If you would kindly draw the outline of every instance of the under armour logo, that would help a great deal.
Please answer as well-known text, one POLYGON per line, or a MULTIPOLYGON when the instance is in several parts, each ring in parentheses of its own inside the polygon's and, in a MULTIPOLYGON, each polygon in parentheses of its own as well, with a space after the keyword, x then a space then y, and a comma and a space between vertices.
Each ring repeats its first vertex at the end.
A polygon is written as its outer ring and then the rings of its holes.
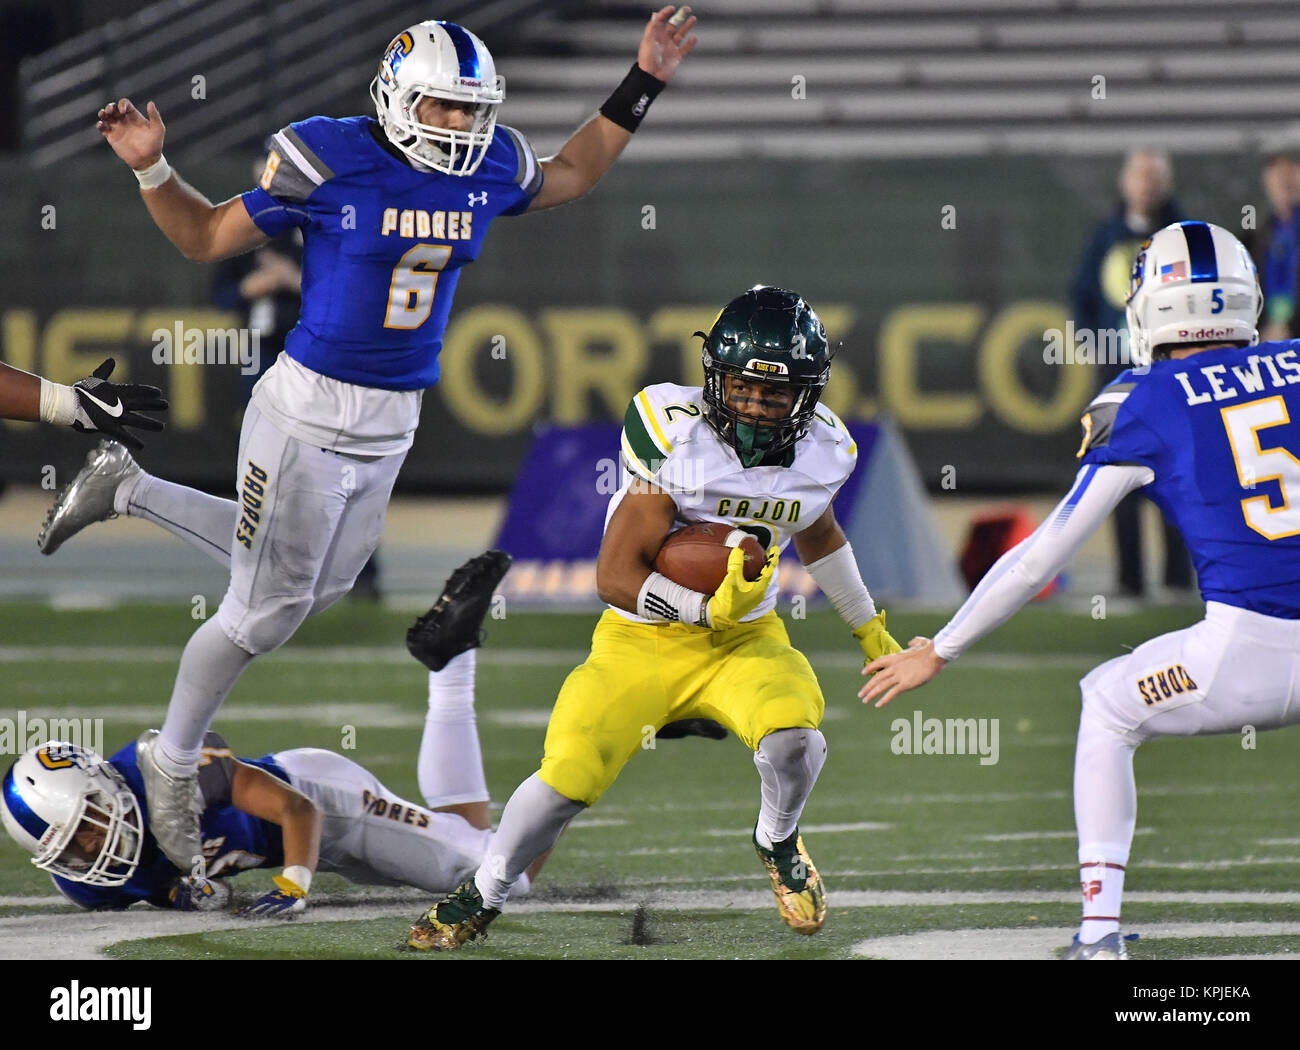
POLYGON ((1102 884, 1101 880, 1093 880, 1082 884, 1083 898, 1090 903, 1102 890, 1102 884))
POLYGON ((469 206, 473 206, 477 203, 486 204, 488 195, 486 191, 482 191, 481 193, 477 194, 473 192, 468 192, 468 198, 469 206))

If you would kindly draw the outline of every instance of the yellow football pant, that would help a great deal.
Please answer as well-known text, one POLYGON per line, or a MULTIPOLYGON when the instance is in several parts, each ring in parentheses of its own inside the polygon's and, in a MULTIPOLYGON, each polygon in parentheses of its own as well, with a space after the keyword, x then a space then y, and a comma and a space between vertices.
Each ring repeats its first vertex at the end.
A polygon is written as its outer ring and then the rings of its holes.
POLYGON ((676 624, 656 625, 631 622, 611 610, 604 612, 594 632, 590 657, 566 678, 549 721, 540 778, 565 797, 591 805, 610 787, 627 761, 651 742, 654 732, 668 722, 691 717, 712 718, 733 732, 753 751, 766 734, 785 728, 817 728, 824 712, 824 699, 812 668, 804 656, 791 646, 785 627, 775 612, 723 632, 676 624))

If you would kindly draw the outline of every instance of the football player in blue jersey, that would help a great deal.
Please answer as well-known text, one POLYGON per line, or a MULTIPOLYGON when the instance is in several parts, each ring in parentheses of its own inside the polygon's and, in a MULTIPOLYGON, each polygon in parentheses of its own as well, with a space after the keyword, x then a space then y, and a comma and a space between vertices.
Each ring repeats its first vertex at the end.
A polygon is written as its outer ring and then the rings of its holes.
MULTIPOLYGON (((406 29, 389 43, 370 89, 378 119, 312 117, 276 132, 259 186, 215 206, 174 174, 163 155, 164 125, 152 101, 143 115, 125 97, 100 109, 97 128, 139 180, 145 204, 158 227, 188 259, 212 261, 247 251, 293 226, 304 236, 301 315, 277 361, 257 384, 243 422, 236 476, 240 507, 233 529, 231 583, 217 614, 197 630, 185 649, 161 734, 140 755, 151 825, 162 851, 184 869, 199 847, 199 763, 203 736, 246 665, 287 641, 305 618, 347 593, 379 540, 393 483, 414 435, 423 390, 436 382, 442 336, 460 269, 477 257, 493 218, 559 206, 588 193, 623 151, 651 103, 696 44, 689 7, 666 6, 651 15, 629 74, 595 115, 553 156, 539 160, 522 134, 496 122, 504 94, 488 49, 474 34, 450 22, 427 21, 406 29)), ((118 455, 95 455, 69 498, 56 507, 42 537, 42 547, 65 539, 64 522, 85 521, 75 493, 133 486, 141 474, 118 455)), ((198 506, 214 520, 205 533, 228 527, 227 500, 198 506)))
MULTIPOLYGON (((12 839, 28 851, 64 895, 87 909, 120 909, 142 900, 167 909, 222 909, 231 899, 226 878, 249 868, 283 867, 275 888, 243 912, 250 917, 289 917, 305 909, 315 870, 329 870, 360 884, 409 885, 437 893, 457 885, 481 864, 490 836, 489 806, 471 697, 459 697, 469 714, 468 732, 428 734, 421 746, 419 782, 427 803, 421 806, 394 795, 367 769, 341 755, 317 747, 287 750, 252 759, 236 759, 222 737, 210 732, 203 739, 199 769, 201 854, 181 870, 160 851, 147 816, 148 788, 138 761, 157 732, 149 731, 105 761, 92 751, 59 741, 33 748, 11 765, 0 788, 0 819, 12 839)), ((422 661, 437 667, 478 643, 493 590, 509 566, 509 557, 492 550, 473 559, 452 575, 438 601, 408 633, 408 648, 422 661)), ((433 674, 430 687, 449 697, 467 688, 464 676, 433 674)), ((541 866, 541 860, 527 872, 530 881, 541 866)))
POLYGON ((1066 959, 1120 959, 1127 955, 1120 929, 1120 902, 1136 820, 1135 749, 1150 738, 1273 729, 1300 722, 1294 684, 1300 680, 1300 407, 1300 341, 1259 343, 1257 325, 1263 301, 1255 266, 1241 243, 1228 230, 1203 222, 1180 222, 1155 232, 1134 261, 1127 310, 1135 369, 1124 372, 1092 401, 1082 419, 1081 468, 1069 493, 1036 532, 1001 558, 935 639, 913 638, 907 651, 872 661, 863 671, 874 676, 859 694, 878 707, 931 679, 981 637, 1001 625, 1056 575, 1126 494, 1142 487, 1186 539, 1206 605, 1205 619, 1190 628, 1159 636, 1093 670, 1081 682, 1082 708, 1073 777, 1084 918, 1066 959))

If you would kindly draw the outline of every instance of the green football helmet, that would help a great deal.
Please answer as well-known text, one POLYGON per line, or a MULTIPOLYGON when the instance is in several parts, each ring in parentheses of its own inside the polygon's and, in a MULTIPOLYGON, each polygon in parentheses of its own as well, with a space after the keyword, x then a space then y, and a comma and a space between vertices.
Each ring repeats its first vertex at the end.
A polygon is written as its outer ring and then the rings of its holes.
POLYGON ((833 350, 829 347, 822 320, 800 295, 777 287, 758 285, 732 300, 722 309, 708 333, 695 333, 704 339, 702 354, 705 377, 703 392, 706 420, 716 433, 736 451, 744 467, 779 463, 812 426, 815 408, 829 378, 833 350), (792 386, 795 397, 787 418, 765 422, 739 413, 726 404, 725 377, 730 376, 792 386))

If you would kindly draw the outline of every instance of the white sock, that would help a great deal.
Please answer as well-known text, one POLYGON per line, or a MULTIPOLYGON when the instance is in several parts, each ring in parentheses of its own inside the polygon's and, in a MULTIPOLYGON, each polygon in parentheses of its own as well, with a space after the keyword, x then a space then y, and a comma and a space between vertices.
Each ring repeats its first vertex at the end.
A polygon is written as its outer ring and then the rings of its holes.
POLYGON ((761 803, 755 835, 759 844, 768 849, 792 835, 826 758, 826 744, 824 736, 816 729, 795 728, 775 731, 764 737, 754 755, 754 762, 760 774, 761 786, 761 803))
POLYGON ((1120 909, 1125 873, 1124 865, 1097 859, 1091 862, 1080 862, 1080 876, 1083 899, 1083 919, 1080 926, 1079 939, 1082 943, 1091 944, 1120 929, 1120 909))
POLYGON ((450 805, 489 800, 476 721, 475 700, 476 650, 472 649, 451 660, 442 671, 429 673, 429 702, 418 760, 417 775, 420 792, 429 808, 434 809, 450 805))
POLYGON ((487 907, 501 909, 518 878, 540 856, 554 846, 567 823, 586 807, 581 803, 567 799, 548 785, 535 773, 518 787, 504 808, 498 829, 489 842, 486 855, 475 876, 475 883, 487 907))
POLYGON ((228 568, 231 562, 231 547, 239 512, 239 504, 232 500, 215 497, 191 488, 162 480, 143 472, 131 481, 120 486, 114 496, 114 509, 117 513, 145 519, 158 525, 228 568))
POLYGON ((1083 895, 1083 917, 1079 936, 1082 943, 1092 943, 1119 929, 1124 876, 1136 823, 1136 787, 1132 763, 1138 741, 1091 713, 1086 698, 1078 736, 1074 777, 1074 799, 1083 895))
POLYGON ((201 625, 185 647, 156 750, 157 765, 170 775, 190 775, 197 768, 204 737, 222 704, 239 677, 254 657, 230 641, 214 617, 201 625))

